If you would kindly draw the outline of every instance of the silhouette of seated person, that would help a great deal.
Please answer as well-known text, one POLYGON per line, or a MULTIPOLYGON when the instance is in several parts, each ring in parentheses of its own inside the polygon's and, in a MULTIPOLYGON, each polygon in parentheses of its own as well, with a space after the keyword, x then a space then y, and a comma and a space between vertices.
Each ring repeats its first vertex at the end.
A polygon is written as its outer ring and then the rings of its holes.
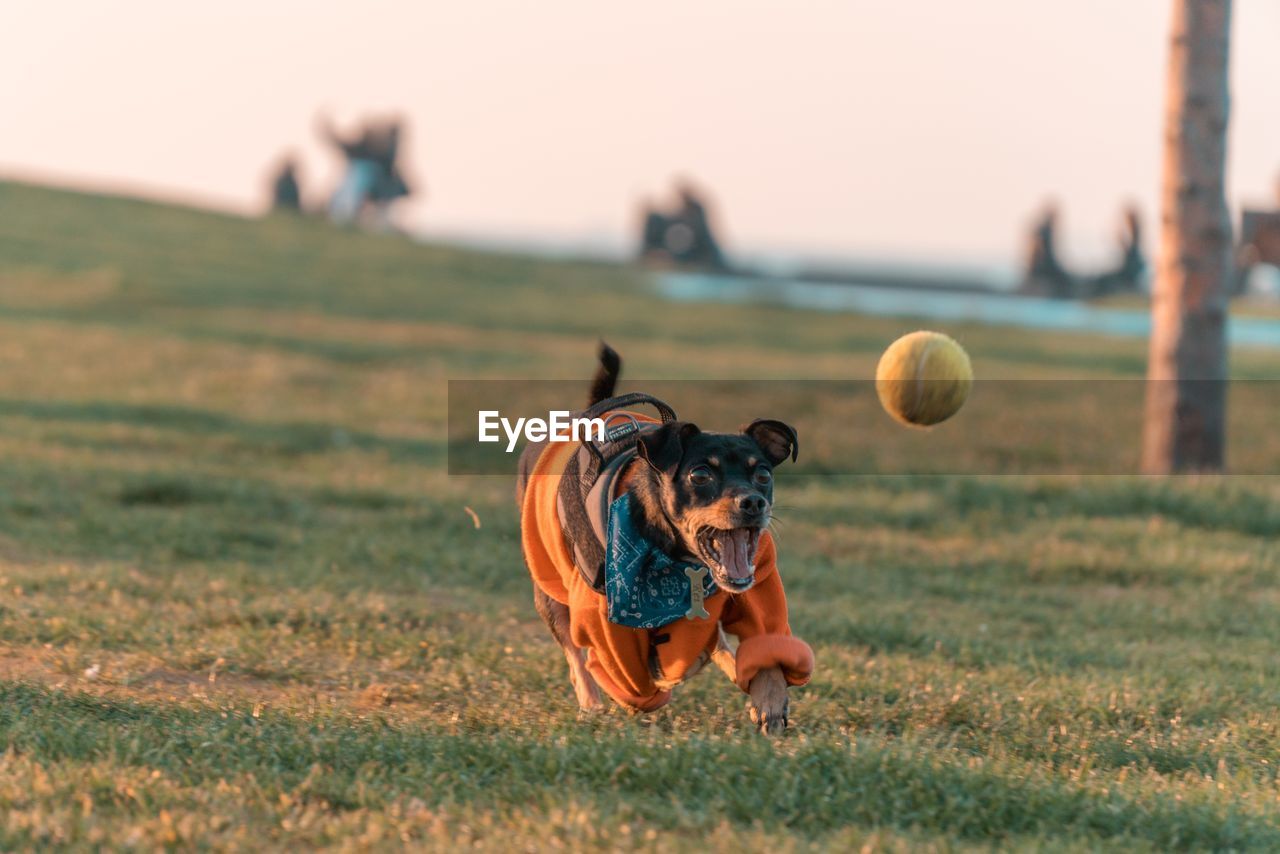
POLYGON ((1276 208, 1271 210, 1255 209, 1245 209, 1242 213, 1239 241, 1235 254, 1236 276, 1233 290, 1236 295, 1248 292, 1253 271, 1259 264, 1280 268, 1280 180, 1276 181, 1276 208))
POLYGON ((1057 207, 1050 204, 1032 229, 1025 276, 1022 288, 1025 292, 1046 295, 1055 298, 1070 298, 1075 296, 1075 283, 1058 258, 1056 246, 1057 207))
POLYGON ((1115 293, 1140 291, 1147 268, 1147 262, 1141 247, 1142 239, 1141 221, 1137 209, 1131 206, 1125 209, 1119 240, 1121 252, 1121 257, 1116 267, 1091 279, 1088 296, 1103 296, 1115 293))
POLYGON ((292 213, 298 213, 302 210, 300 186, 297 175, 297 164, 293 158, 287 157, 281 163, 271 182, 272 210, 277 212, 292 213))
POLYGON ((645 214, 640 257, 647 260, 660 260, 679 265, 724 269, 728 266, 713 232, 707 207, 695 189, 685 182, 677 187, 678 207, 669 212, 649 208, 645 214))
POLYGON ((1074 273, 1066 268, 1058 258, 1056 241, 1057 209, 1049 205, 1032 230, 1027 264, 1021 292, 1061 299, 1087 299, 1123 292, 1140 293, 1147 270, 1147 262, 1143 252, 1141 219, 1136 208, 1132 206, 1125 208, 1119 238, 1120 257, 1114 266, 1099 273, 1074 273))

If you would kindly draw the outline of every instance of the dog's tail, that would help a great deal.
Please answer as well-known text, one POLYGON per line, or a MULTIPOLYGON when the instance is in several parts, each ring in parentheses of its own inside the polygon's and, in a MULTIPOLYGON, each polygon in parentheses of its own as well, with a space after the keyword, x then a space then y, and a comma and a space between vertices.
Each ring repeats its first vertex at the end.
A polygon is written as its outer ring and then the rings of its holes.
POLYGON ((620 355, 602 340, 600 344, 599 357, 600 365, 592 381, 589 395, 588 406, 614 396, 621 365, 620 355))

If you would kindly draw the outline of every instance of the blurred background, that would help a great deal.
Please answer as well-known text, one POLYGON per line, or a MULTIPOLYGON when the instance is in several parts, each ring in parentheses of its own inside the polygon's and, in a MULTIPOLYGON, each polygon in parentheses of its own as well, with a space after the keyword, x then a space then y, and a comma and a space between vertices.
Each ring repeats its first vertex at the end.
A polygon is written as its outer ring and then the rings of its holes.
MULTIPOLYGON (((400 115, 405 123, 400 158, 414 192, 399 205, 396 223, 414 235, 498 246, 628 258, 634 251, 641 203, 664 200, 675 178, 692 179, 716 204, 718 238, 733 258, 745 262, 850 261, 963 268, 998 286, 1013 287, 1025 265, 1027 233, 1050 200, 1058 205, 1057 250, 1065 267, 1087 271, 1111 267, 1123 212, 1131 203, 1148 226, 1156 223, 1169 4, 1160 0, 948 3, 941 0, 813 2, 787 12, 763 2, 651 3, 633 10, 581 0, 558 4, 552 21, 541 6, 513 0, 458 4, 251 2, 232 0, 199 12, 156 0, 121 4, 21 4, 7 12, 9 37, 1 54, 3 135, 0 168, 5 175, 174 199, 244 214, 262 210, 265 184, 285 154, 295 157, 305 202, 322 206, 341 179, 344 164, 316 129, 322 115, 348 130, 370 116, 400 115)), ((1280 7, 1269 0, 1240 0, 1235 14, 1229 188, 1234 205, 1271 206, 1280 168, 1280 113, 1274 109, 1274 84, 1280 77, 1280 7)))

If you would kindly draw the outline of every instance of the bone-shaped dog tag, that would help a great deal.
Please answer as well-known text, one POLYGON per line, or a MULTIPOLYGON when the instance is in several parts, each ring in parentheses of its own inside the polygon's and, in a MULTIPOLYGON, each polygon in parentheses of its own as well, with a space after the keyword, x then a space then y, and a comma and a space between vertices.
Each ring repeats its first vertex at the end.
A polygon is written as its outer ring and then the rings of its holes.
POLYGON ((710 615, 703 605, 705 596, 704 594, 703 579, 707 576, 708 570, 704 567, 685 566, 684 571, 689 580, 691 605, 685 616, 691 619, 709 619, 710 615))

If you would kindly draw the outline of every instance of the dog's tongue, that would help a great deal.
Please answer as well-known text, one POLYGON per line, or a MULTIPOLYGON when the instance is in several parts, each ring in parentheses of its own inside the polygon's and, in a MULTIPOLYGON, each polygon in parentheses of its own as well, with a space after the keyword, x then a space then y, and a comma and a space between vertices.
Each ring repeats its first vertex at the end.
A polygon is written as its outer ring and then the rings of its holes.
POLYGON ((745 527, 723 532, 720 538, 722 562, 729 577, 734 580, 745 580, 751 578, 754 571, 754 556, 756 541, 755 533, 745 527))

